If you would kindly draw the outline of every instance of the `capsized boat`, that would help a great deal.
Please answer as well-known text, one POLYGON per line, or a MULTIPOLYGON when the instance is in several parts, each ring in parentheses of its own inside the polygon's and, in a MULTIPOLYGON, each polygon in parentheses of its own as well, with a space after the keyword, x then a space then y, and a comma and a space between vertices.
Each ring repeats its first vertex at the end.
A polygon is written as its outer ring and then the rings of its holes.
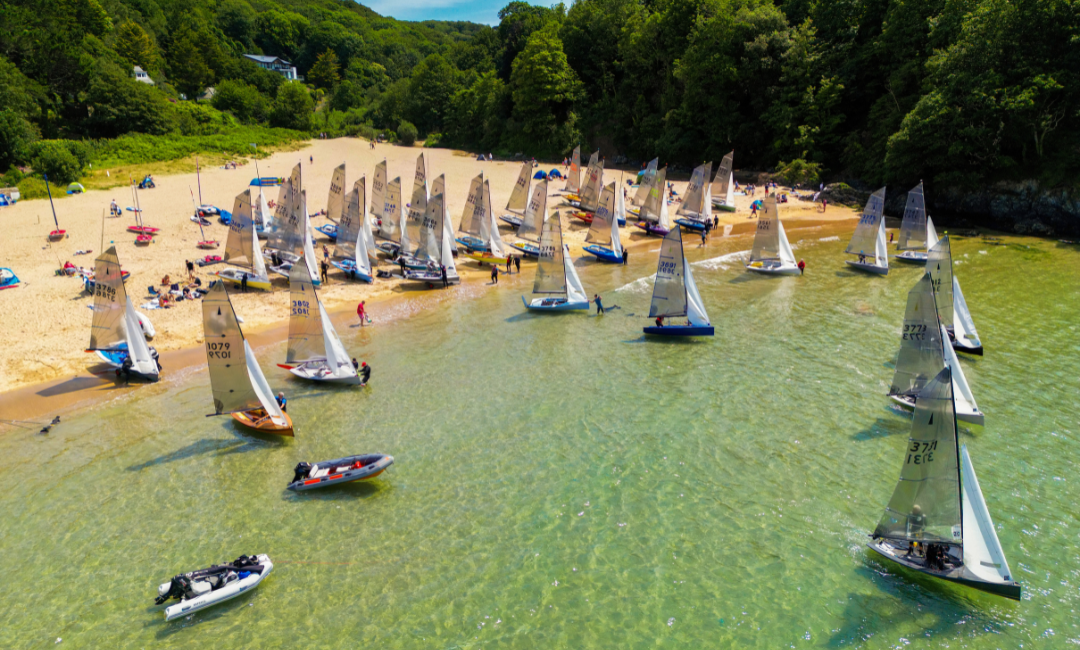
POLYGON ((508 258, 508 248, 502 240, 492 208, 489 181, 485 179, 482 186, 482 199, 474 206, 473 217, 474 224, 478 227, 480 239, 486 243, 485 250, 470 249, 465 256, 478 262, 481 266, 485 263, 494 264, 505 264, 508 258))
POLYGON ((885 222, 883 213, 886 187, 882 187, 870 196, 847 248, 844 253, 858 256, 858 260, 845 260, 846 264, 859 270, 878 275, 887 275, 889 269, 885 233, 885 222), (868 252, 872 252, 872 257, 868 252))
POLYGON ((558 211, 544 223, 533 293, 542 295, 530 301, 522 296, 523 302, 527 309, 541 311, 588 310, 590 303, 575 269, 567 246, 562 242, 561 221, 558 211))
POLYGON ((952 347, 958 351, 981 356, 983 352, 983 347, 977 335, 973 321, 962 292, 957 299, 959 284, 953 272, 950 239, 948 234, 932 246, 929 251, 925 270, 933 277, 937 306, 939 315, 948 332, 952 347))
POLYGON ((733 159, 734 151, 731 151, 723 158, 711 185, 710 192, 712 205, 717 210, 729 212, 735 212, 733 169, 733 159))
POLYGON ((649 317, 657 319, 659 324, 666 318, 687 318, 687 325, 656 325, 643 328, 644 334, 663 336, 714 336, 714 331, 693 278, 691 267, 685 259, 681 229, 673 228, 664 238, 659 255, 658 266, 650 308, 649 317))
POLYGON ((360 380, 351 360, 319 299, 303 264, 297 263, 290 272, 290 308, 289 331, 286 363, 279 365, 298 377, 313 381, 359 385, 360 380))
POLYGON ((271 292, 272 286, 268 274, 262 250, 253 224, 251 193, 250 187, 237 196, 234 202, 233 216, 230 222, 224 257, 225 262, 236 267, 220 270, 215 273, 220 279, 234 286, 243 286, 245 278, 247 288, 271 292))
POLYGON ((365 220, 366 204, 366 177, 361 177, 354 184, 353 189, 345 196, 345 207, 338 224, 338 232, 342 235, 338 238, 332 257, 331 264, 345 273, 347 277, 370 283, 374 281, 369 255, 369 244, 367 238, 370 231, 370 224, 365 222, 371 220, 369 215, 365 220))
POLYGON ((935 300, 934 281, 928 272, 909 292, 900 347, 888 396, 895 402, 908 409, 914 408, 919 394, 928 381, 934 377, 943 366, 953 369, 952 378, 955 383, 955 411, 957 419, 977 425, 984 425, 984 414, 979 410, 967 381, 951 347, 946 344, 948 336, 939 318, 935 300))
POLYGON ((148 346, 140 321, 123 282, 115 246, 111 247, 95 260, 94 299, 90 343, 86 351, 97 353, 98 357, 128 378, 134 377, 153 382, 158 381, 160 369, 156 350, 148 346))
POLYGON ((380 475, 393 464, 394 458, 388 455, 375 453, 341 458, 313 463, 301 462, 294 468, 294 477, 286 488, 292 491, 305 491, 345 483, 371 479, 380 475))
POLYGON ((1021 586, 1013 579, 966 447, 958 448, 952 369, 944 367, 919 391, 899 481, 868 546, 883 557, 904 567, 931 577, 957 583, 1016 600, 1021 598, 1021 586))
POLYGON ((746 265, 746 269, 753 272, 769 275, 802 275, 796 262, 781 221, 780 222, 775 195, 771 195, 764 200, 762 208, 759 212, 756 234, 749 261, 746 265))
POLYGON ((166 622, 186 616, 236 597, 252 589, 262 582, 273 569, 273 564, 266 554, 241 556, 231 563, 219 565, 174 576, 171 581, 160 585, 155 604, 160 605, 172 599, 179 599, 179 603, 166 607, 165 614, 166 622))
POLYGON ((624 263, 622 246, 620 239, 618 216, 620 206, 624 210, 622 188, 617 187, 615 182, 611 182, 603 191, 599 206, 595 212, 585 242, 590 245, 585 246, 583 250, 597 257, 600 261, 620 264, 624 263))
POLYGON ((680 218, 675 220, 676 224, 691 231, 700 232, 711 226, 713 218, 712 213, 711 185, 708 181, 713 163, 709 162, 701 165, 694 169, 685 195, 677 213, 680 218))
POLYGON ((427 268, 420 270, 409 270, 404 274, 407 281, 424 283, 429 288, 441 287, 443 283, 443 271, 445 267, 447 285, 458 284, 460 280, 453 254, 454 240, 444 196, 441 192, 432 194, 427 204, 427 215, 424 221, 424 229, 422 235, 425 249, 431 248, 437 252, 427 268))
POLYGON ((671 229, 675 227, 669 215, 668 204, 666 198, 666 178, 667 168, 665 167, 657 173, 639 212, 639 221, 634 225, 638 228, 644 230, 647 235, 666 236, 671 229))
POLYGON ((548 180, 541 181, 535 186, 517 230, 518 241, 510 245, 522 253, 525 257, 538 258, 540 250, 538 244, 547 215, 548 180))
POLYGON ((938 239, 932 220, 926 213, 923 183, 921 182, 908 193, 906 202, 905 211, 897 241, 897 251, 904 251, 893 257, 897 260, 910 263, 920 264, 926 262, 929 250, 937 243, 938 239))
POLYGON ((520 227, 529 200, 532 166, 531 161, 526 161, 522 165, 519 175, 506 206, 507 214, 500 215, 500 219, 516 228, 520 227))
POLYGON ((224 284, 216 281, 202 300, 204 336, 215 411, 214 415, 230 414, 237 423, 261 432, 290 436, 294 436, 292 419, 281 410, 251 348, 244 336, 224 284))

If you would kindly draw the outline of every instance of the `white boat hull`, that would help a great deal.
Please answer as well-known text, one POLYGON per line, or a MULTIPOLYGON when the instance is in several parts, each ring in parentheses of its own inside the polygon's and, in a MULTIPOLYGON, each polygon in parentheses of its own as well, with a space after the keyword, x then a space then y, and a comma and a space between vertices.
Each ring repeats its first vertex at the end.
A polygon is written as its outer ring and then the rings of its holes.
MULTIPOLYGON (((978 410, 970 411, 960 411, 961 405, 956 403, 957 409, 955 413, 957 420, 976 425, 983 426, 985 422, 985 417, 984 413, 978 410)), ((894 402, 902 407, 906 410, 914 410, 914 400, 905 396, 895 395, 889 396, 894 402)))
POLYGON ((846 264, 858 270, 872 274, 883 275, 887 275, 889 270, 887 266, 883 267, 869 262, 859 262, 855 260, 845 260, 846 264))
POLYGON ((924 251, 903 251, 905 252, 893 256, 893 258, 899 261, 915 264, 925 264, 928 257, 928 253, 924 251))
POLYGON ((565 299, 538 298, 534 299, 529 303, 523 295, 522 299, 527 309, 539 311, 557 311, 588 310, 591 304, 587 301, 577 302, 571 302, 565 299))
POLYGON ((336 383, 354 385, 360 385, 360 377, 354 372, 350 374, 339 374, 331 373, 328 367, 324 364, 302 364, 288 368, 292 374, 302 379, 324 383, 336 383))
POLYGON ((778 262, 756 262, 744 266, 749 271, 765 275, 782 276, 797 276, 802 274, 798 266, 782 264, 778 262))
POLYGON ((165 620, 169 621, 192 614, 196 612, 232 599, 256 587, 273 570, 273 565, 268 556, 261 553, 258 558, 263 569, 261 573, 251 575, 246 578, 232 582, 225 586, 189 600, 184 600, 165 609, 165 620))

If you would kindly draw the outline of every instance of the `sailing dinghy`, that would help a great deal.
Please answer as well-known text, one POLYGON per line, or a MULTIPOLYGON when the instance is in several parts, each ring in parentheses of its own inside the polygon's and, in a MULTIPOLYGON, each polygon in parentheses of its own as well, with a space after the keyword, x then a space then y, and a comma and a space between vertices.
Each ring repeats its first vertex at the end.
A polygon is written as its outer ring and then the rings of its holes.
POLYGON ((289 436, 293 436, 293 424, 289 416, 280 408, 251 348, 245 338, 224 284, 216 281, 203 299, 203 316, 204 336, 215 411, 214 415, 228 414, 241 425, 261 432, 289 436))
POLYGON ((937 243, 938 239, 932 220, 926 213, 923 183, 921 182, 909 192, 906 201, 905 212, 897 242, 897 250, 902 252, 893 258, 900 261, 917 264, 925 263, 928 257, 928 251, 937 243))
POLYGON ((446 285, 461 283, 454 258, 454 240, 445 203, 444 195, 440 193, 431 195, 427 205, 427 214, 424 221, 422 255, 430 261, 424 270, 410 270, 405 272, 405 280, 425 283, 429 289, 442 286, 444 268, 446 275, 446 285))
POLYGON ((546 179, 541 181, 533 188, 531 197, 517 230, 518 241, 510 245, 522 253, 525 257, 538 258, 539 254, 539 248, 538 244, 547 214, 547 202, 548 182, 546 179))
POLYGON ((392 456, 377 453, 353 456, 313 463, 301 462, 295 467, 293 480, 286 487, 291 491, 305 491, 345 483, 371 479, 380 475, 393 464, 394 460, 392 456))
POLYGON ((746 265, 746 269, 753 272, 769 275, 802 275, 796 262, 781 221, 780 222, 775 195, 771 195, 763 201, 763 207, 759 212, 756 234, 749 261, 746 265))
POLYGON ((327 236, 330 240, 336 242, 338 238, 339 223, 345 208, 345 162, 334 169, 329 190, 326 211, 326 217, 331 223, 317 227, 316 230, 327 236))
POLYGON ((566 175, 566 183, 563 189, 565 197, 568 202, 579 200, 581 165, 581 160, 580 156, 581 148, 579 144, 573 151, 571 158, 571 163, 566 175))
POLYGON ((474 206, 473 221, 475 225, 479 230, 481 240, 485 242, 485 250, 476 250, 471 247, 466 256, 478 262, 482 267, 484 263, 501 265, 507 262, 508 254, 507 247, 501 237, 491 204, 490 185, 488 180, 484 180, 482 187, 482 193, 481 200, 474 206))
POLYGON ((584 182, 579 193, 578 201, 567 199, 571 206, 578 209, 570 215, 587 223, 591 221, 593 212, 597 209, 600 194, 603 187, 603 171, 604 161, 599 158, 599 149, 592 154, 584 176, 584 182))
POLYGON ((369 283, 373 282, 372 267, 368 256, 369 248, 368 235, 370 231, 369 217, 365 220, 366 202, 366 179, 362 177, 354 183, 353 190, 346 195, 344 211, 341 215, 338 227, 339 236, 336 243, 331 264, 345 273, 347 277, 369 283))
POLYGON ((483 192, 485 181, 483 171, 472 180, 458 229, 464 234, 455 241, 466 247, 467 252, 482 251, 490 251, 489 244, 486 238, 482 236, 483 213, 481 207, 484 197, 483 192))
POLYGON ((869 548, 901 566, 935 578, 957 583, 1015 600, 1021 598, 1021 587, 1014 579, 999 541, 966 446, 959 448, 954 405, 954 381, 951 368, 945 366, 919 392, 899 480, 882 518, 873 532, 869 548))
POLYGON ((982 356, 983 347, 979 339, 965 299, 960 291, 958 281, 953 273, 950 237, 946 235, 929 249, 926 270, 934 280, 935 293, 939 315, 948 332, 952 347, 957 351, 982 356))
POLYGON ((604 189, 599 206, 595 213, 585 240, 587 244, 583 250, 597 257, 599 261, 620 264, 624 263, 623 254, 620 238, 618 215, 620 204, 622 204, 622 188, 618 188, 614 181, 604 189))
POLYGON ((90 343, 86 351, 96 353, 98 357, 126 378, 134 377, 153 382, 158 381, 160 369, 157 351, 149 346, 139 318, 124 285, 115 246, 111 247, 95 260, 94 299, 90 343))
POLYGON ((846 264, 859 270, 878 275, 887 275, 889 269, 885 233, 885 222, 883 213, 885 194, 884 186, 870 196, 847 248, 844 253, 858 256, 858 260, 845 260, 846 264), (866 251, 872 251, 872 258, 866 251))
POLYGON ((735 212, 733 170, 733 150, 723 158, 711 185, 710 191, 712 206, 720 211, 735 212))
POLYGON ((252 213, 251 192, 249 188, 236 197, 228 234, 223 261, 239 268, 226 268, 215 273, 218 277, 232 285, 242 287, 246 276, 246 287, 271 292, 272 286, 267 271, 264 258, 254 225, 252 213))
POLYGON ((634 225, 638 228, 644 230, 647 235, 666 236, 671 229, 675 227, 669 215, 666 197, 666 178, 667 168, 665 167, 656 174, 644 202, 641 207, 638 214, 640 221, 634 225))
MULTIPOLYGON (((634 199, 631 200, 631 204, 639 206, 643 204, 647 197, 651 188, 655 182, 658 166, 659 158, 655 158, 649 161, 643 171, 639 173, 634 199)), ((636 210, 631 210, 632 213, 636 214, 636 210)))
POLYGON ((889 393, 891 400, 908 409, 914 408, 919 394, 924 386, 944 367, 951 367, 954 384, 956 419, 977 425, 984 425, 984 414, 980 411, 953 350, 946 343, 948 336, 940 319, 935 301, 934 281, 927 272, 909 293, 900 348, 889 393))
MULTIPOLYGON (((408 270, 425 270, 434 258, 435 252, 428 242, 424 241, 425 221, 428 210, 428 194, 426 182, 414 186, 411 200, 407 207, 401 229, 400 249, 394 261, 408 270)), ((420 174, 419 163, 417 173, 420 174)))
POLYGON ((657 325, 643 328, 644 334, 663 336, 714 336, 714 331, 693 278, 692 271, 685 258, 680 228, 673 228, 664 238, 660 252, 649 316, 656 319, 657 325), (687 317, 687 325, 663 325, 663 319, 687 317))
POLYGON ((712 213, 711 184, 707 181, 711 173, 712 163, 708 162, 701 165, 694 169, 684 198, 677 212, 678 218, 674 222, 684 228, 691 231, 700 232, 712 225, 712 213))
POLYGON ((289 331, 286 364, 277 364, 301 378, 318 382, 360 384, 360 380, 350 358, 319 299, 303 264, 296 264, 290 274, 290 308, 289 331))
POLYGON ((385 189, 382 194, 383 200, 377 236, 384 241, 379 242, 375 245, 384 255, 392 259, 396 257, 402 249, 402 237, 408 237, 402 234, 404 226, 404 208, 401 198, 401 179, 398 177, 386 184, 385 189))
POLYGON ((234 598, 255 587, 273 570, 273 564, 267 555, 261 554, 256 556, 241 556, 236 560, 226 565, 215 565, 208 568, 177 575, 169 582, 160 584, 155 604, 160 605, 174 598, 181 601, 164 609, 166 621, 188 616, 198 611, 234 598))
POLYGON ((526 161, 522 165, 519 175, 506 206, 507 214, 501 215, 500 219, 516 228, 520 228, 527 205, 531 180, 532 162, 526 161))
POLYGON ((521 296, 525 307, 530 310, 549 311, 588 310, 590 303, 575 269, 567 247, 562 243, 561 220, 557 211, 544 223, 541 240, 536 276, 532 293, 543 295, 530 301, 521 296))

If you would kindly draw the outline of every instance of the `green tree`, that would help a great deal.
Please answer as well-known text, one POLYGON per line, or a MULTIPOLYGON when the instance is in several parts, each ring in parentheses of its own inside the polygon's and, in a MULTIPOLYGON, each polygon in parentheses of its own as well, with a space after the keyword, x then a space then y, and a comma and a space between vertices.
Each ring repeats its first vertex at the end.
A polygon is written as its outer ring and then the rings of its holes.
POLYGON ((340 80, 339 69, 339 61, 337 56, 333 50, 327 50, 319 55, 315 63, 309 71, 307 75, 307 79, 318 88, 327 89, 332 89, 337 85, 340 80))
POLYGON ((568 65, 556 23, 550 23, 530 36, 521 54, 514 60, 511 84, 514 105, 513 116, 521 125, 515 144, 523 149, 538 153, 557 155, 577 141, 576 118, 572 111, 575 102, 584 96, 583 88, 572 68, 568 65))
POLYGON ((169 51, 169 76, 176 88, 190 100, 197 100, 214 78, 214 72, 208 64, 204 54, 204 50, 200 45, 198 36, 193 31, 188 31, 179 41, 173 44, 169 51))
POLYGON ((86 108, 87 116, 82 123, 85 134, 97 137, 113 137, 130 132, 145 133, 159 135, 170 131, 171 106, 162 93, 154 87, 136 81, 127 74, 126 70, 99 62, 98 72, 92 79, 86 91, 86 108))
POLYGON ((244 0, 223 0, 218 7, 216 16, 218 24, 223 32, 246 48, 250 48, 254 43, 258 15, 248 2, 244 0))
POLYGON ((412 146, 416 141, 418 137, 418 130, 416 126, 407 121, 403 121, 398 125, 397 132, 399 140, 404 146, 412 146))
POLYGON ((130 64, 139 66, 148 71, 156 71, 158 67, 158 58, 156 46, 141 26, 130 20, 126 20, 116 29, 115 50, 117 54, 130 64))
POLYGON ((279 56, 290 58, 298 51, 303 35, 309 24, 307 18, 293 12, 273 10, 259 14, 256 22, 257 30, 256 43, 268 53, 279 56))
POLYGON ((381 92, 388 86, 391 80, 384 66, 376 62, 357 58, 350 62, 345 74, 345 79, 355 83, 364 90, 373 89, 381 92))
POLYGON ((284 84, 279 88, 270 113, 270 123, 274 126, 304 131, 311 130, 314 103, 306 87, 300 82, 291 81, 284 84))
POLYGON ((8 169, 11 165, 27 163, 30 156, 31 147, 40 136, 33 125, 12 109, 0 109, 0 169, 8 169))
POLYGON ((233 80, 224 80, 215 87, 216 91, 211 101, 212 106, 218 110, 231 112, 236 118, 245 123, 252 123, 264 121, 269 113, 269 103, 263 95, 256 88, 241 81, 233 80))
POLYGON ((77 181, 82 172, 82 166, 77 158, 63 142, 57 141, 45 140, 34 144, 32 158, 32 166, 36 172, 47 174, 51 182, 64 184, 77 181))
POLYGON ((472 85, 455 93, 450 102, 446 117, 445 140, 449 143, 488 151, 498 148, 510 116, 512 101, 509 90, 504 82, 492 70, 479 76, 472 85))
POLYGON ((496 30, 501 47, 498 70, 504 80, 510 77, 515 59, 524 48, 531 35, 548 24, 558 21, 558 14, 552 9, 533 5, 521 0, 514 0, 499 11, 500 23, 496 30))
POLYGON ((414 69, 408 87, 408 104, 407 111, 411 120, 421 132, 425 134, 441 130, 443 126, 443 117, 452 96, 457 89, 457 72, 445 58, 438 54, 431 54, 414 69))

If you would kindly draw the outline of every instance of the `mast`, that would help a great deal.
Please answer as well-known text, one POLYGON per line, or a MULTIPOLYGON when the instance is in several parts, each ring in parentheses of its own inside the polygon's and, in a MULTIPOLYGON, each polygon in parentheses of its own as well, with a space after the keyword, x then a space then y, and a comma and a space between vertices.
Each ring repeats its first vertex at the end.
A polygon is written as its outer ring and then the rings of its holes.
POLYGON ((199 205, 203 205, 203 200, 201 194, 201 179, 200 168, 198 159, 198 155, 196 155, 196 161, 197 183, 199 195, 199 205))
POLYGON ((60 230, 55 209, 55 208, 51 194, 51 189, 48 182, 47 174, 43 172, 43 177, 45 181, 49 199, 50 203, 50 206, 54 220, 54 223, 58 232, 60 230))

